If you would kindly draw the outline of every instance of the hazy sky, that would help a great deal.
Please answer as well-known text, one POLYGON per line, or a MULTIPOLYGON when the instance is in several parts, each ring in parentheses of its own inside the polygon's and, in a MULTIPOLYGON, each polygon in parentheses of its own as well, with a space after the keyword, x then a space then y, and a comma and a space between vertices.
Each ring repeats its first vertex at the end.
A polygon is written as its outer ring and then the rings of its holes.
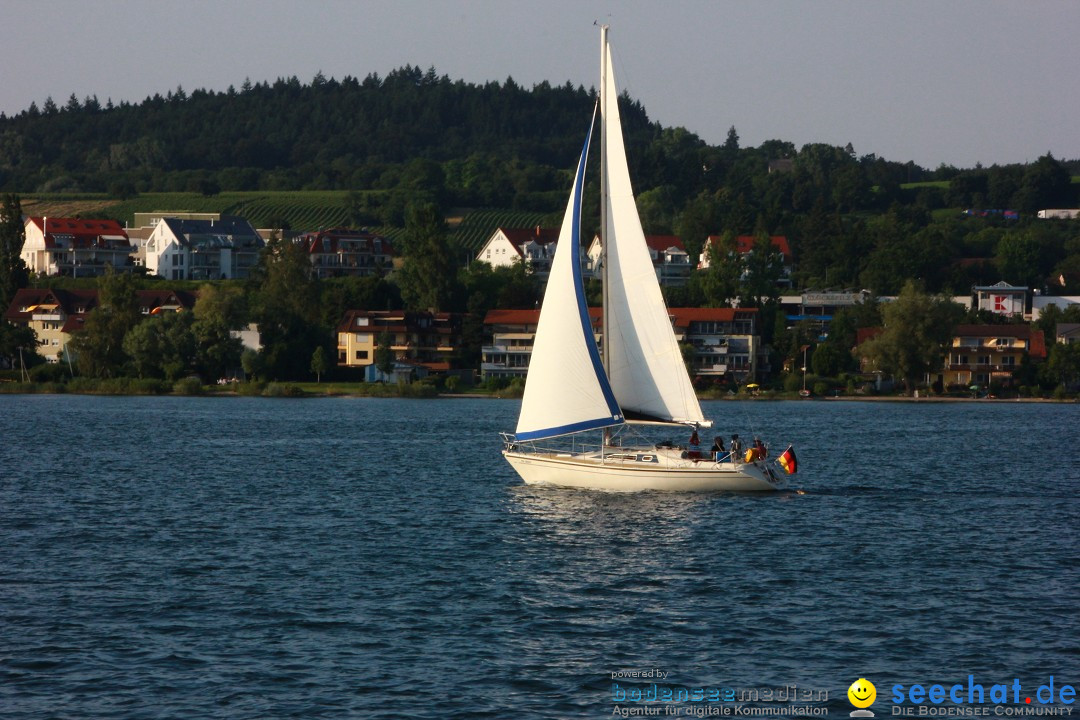
POLYGON ((51 96, 61 106, 71 94, 134 102, 178 87, 218 89, 294 75, 307 84, 320 69, 327 76, 382 74, 408 63, 471 82, 513 79, 527 88, 543 80, 594 86, 598 83, 598 20, 610 24, 619 84, 644 105, 651 118, 667 126, 683 126, 717 145, 734 125, 745 147, 771 139, 853 145, 857 152, 934 168, 943 163, 962 167, 1031 161, 1050 150, 1058 159, 1080 159, 1080 3, 1069 0, 622 0, 332 0, 0 0, 0 110, 12 115, 51 96))

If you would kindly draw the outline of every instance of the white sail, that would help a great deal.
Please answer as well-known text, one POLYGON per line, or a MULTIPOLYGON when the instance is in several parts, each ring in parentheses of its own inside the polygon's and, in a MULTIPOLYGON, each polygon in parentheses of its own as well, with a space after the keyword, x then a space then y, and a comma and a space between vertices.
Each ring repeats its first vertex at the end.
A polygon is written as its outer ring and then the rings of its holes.
POLYGON ((527 441, 620 424, 624 421, 603 370, 585 300, 580 262, 580 228, 581 200, 586 158, 592 131, 592 123, 579 161, 573 189, 562 224, 538 322, 516 434, 518 440, 527 441))
POLYGON ((631 186, 621 126, 610 46, 605 43, 603 52, 606 65, 605 100, 601 109, 606 151, 602 167, 607 183, 607 229, 606 268, 607 276, 606 335, 609 379, 617 401, 628 419, 707 424, 686 370, 644 237, 631 186))

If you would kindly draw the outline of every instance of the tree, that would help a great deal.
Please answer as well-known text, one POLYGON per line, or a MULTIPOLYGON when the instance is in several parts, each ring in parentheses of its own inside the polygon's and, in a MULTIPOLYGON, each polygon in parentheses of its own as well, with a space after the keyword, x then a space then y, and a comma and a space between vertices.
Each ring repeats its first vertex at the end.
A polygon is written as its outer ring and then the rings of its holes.
POLYGON ((208 380, 227 376, 241 366, 242 342, 231 334, 245 325, 247 315, 245 298, 239 287, 207 284, 200 288, 199 297, 193 310, 194 320, 192 330, 196 345, 195 363, 200 373, 208 380))
POLYGON ((884 328, 882 333, 859 346, 857 352, 871 363, 873 367, 903 380, 907 391, 913 390, 918 379, 940 366, 956 325, 963 317, 964 309, 944 296, 931 296, 921 291, 913 281, 908 281, 895 301, 882 305, 884 328))
POLYGON ((21 349, 21 359, 23 363, 31 363, 38 360, 37 349, 37 341, 33 330, 26 326, 17 325, 0 319, 0 367, 6 366, 13 367, 19 362, 21 349))
POLYGON ((1042 249, 1039 242, 1030 231, 1013 231, 1004 235, 997 245, 995 261, 999 271, 1006 281, 1030 287, 1040 287, 1042 278, 1042 249))
POLYGON ((263 347, 261 351, 262 373, 272 379, 301 379, 308 375, 312 348, 323 344, 327 333, 319 324, 319 285, 311 270, 310 260, 300 245, 277 238, 272 238, 263 253, 256 274, 259 285, 255 301, 256 305, 255 316, 258 323, 263 347))
POLYGON ((311 371, 315 373, 317 378, 317 383, 321 383, 321 374, 327 371, 328 367, 324 347, 320 344, 315 350, 312 356, 310 365, 311 371))
POLYGON ((398 282, 407 307, 411 309, 438 311, 448 309, 452 302, 456 290, 454 264, 447 241, 445 221, 434 203, 413 204, 408 208, 405 230, 404 258, 398 282))
POLYGON ((98 285, 98 306, 87 314, 83 328, 72 337, 71 346, 81 373, 91 377, 125 376, 130 359, 123 346, 124 336, 143 319, 137 298, 135 280, 130 274, 110 274, 100 277, 98 285))
POLYGON ((779 295, 777 284, 783 272, 783 256, 772 243, 770 237, 762 231, 756 237, 753 248, 745 260, 746 271, 741 290, 741 305, 745 307, 763 307, 767 304, 775 303, 779 295))
POLYGON ((1080 381, 1080 343, 1054 343, 1050 351, 1046 369, 1047 375, 1053 379, 1054 383, 1064 385, 1066 389, 1070 388, 1080 381))
POLYGON ((29 279, 29 271, 21 255, 25 239, 25 234, 20 199, 15 194, 4 194, 2 209, 0 213, 0 311, 5 310, 13 299, 17 290, 27 286, 29 279))
POLYGON ((154 377, 174 381, 191 372, 193 368, 196 354, 196 342, 192 327, 194 320, 189 312, 161 313, 142 321, 128 331, 123 340, 123 347, 139 377, 154 377))
POLYGON ((374 363, 377 369, 387 377, 393 372, 394 364, 394 356, 391 347, 392 338, 389 332, 384 332, 379 335, 374 355, 374 363))
POLYGON ((728 307, 733 299, 738 296, 741 279, 744 271, 744 260, 738 251, 734 233, 727 230, 717 242, 708 244, 705 250, 708 254, 709 266, 704 272, 698 274, 698 282, 706 303, 711 307, 728 307))

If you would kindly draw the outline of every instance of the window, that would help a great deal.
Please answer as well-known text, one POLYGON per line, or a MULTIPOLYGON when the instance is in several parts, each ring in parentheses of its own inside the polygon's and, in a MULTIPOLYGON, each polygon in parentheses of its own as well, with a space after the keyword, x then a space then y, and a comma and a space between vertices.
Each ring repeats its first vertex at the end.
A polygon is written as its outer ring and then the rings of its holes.
POLYGON ((364 350, 359 350, 355 352, 355 360, 364 360, 368 359, 368 351, 364 350))
POLYGON ((990 355, 981 355, 977 357, 977 365, 990 365, 990 355))
POLYGON ((1016 362, 1016 357, 1011 355, 1007 356, 1002 356, 1001 361, 1002 365, 1010 367, 1015 366, 1016 362))

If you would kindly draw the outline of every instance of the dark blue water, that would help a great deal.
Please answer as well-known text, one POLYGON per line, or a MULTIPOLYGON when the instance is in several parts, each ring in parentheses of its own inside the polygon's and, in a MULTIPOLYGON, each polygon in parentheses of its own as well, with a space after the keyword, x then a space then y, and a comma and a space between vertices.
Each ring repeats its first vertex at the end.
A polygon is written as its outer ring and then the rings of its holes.
POLYGON ((888 715, 893 684, 1021 681, 1026 694, 1053 675, 1058 686, 1080 682, 1080 543, 1080 405, 831 403, 718 403, 705 406, 725 434, 762 432, 776 444, 794 442, 801 464, 792 491, 768 495, 614 495, 523 487, 499 454, 498 431, 513 429, 518 403, 493 400, 307 400, 0 396, 0 718, 611 718, 614 686, 647 691, 652 680, 612 679, 612 672, 660 669, 670 687, 827 689, 823 712, 847 717, 846 686, 863 676, 878 685, 877 716, 888 715))

